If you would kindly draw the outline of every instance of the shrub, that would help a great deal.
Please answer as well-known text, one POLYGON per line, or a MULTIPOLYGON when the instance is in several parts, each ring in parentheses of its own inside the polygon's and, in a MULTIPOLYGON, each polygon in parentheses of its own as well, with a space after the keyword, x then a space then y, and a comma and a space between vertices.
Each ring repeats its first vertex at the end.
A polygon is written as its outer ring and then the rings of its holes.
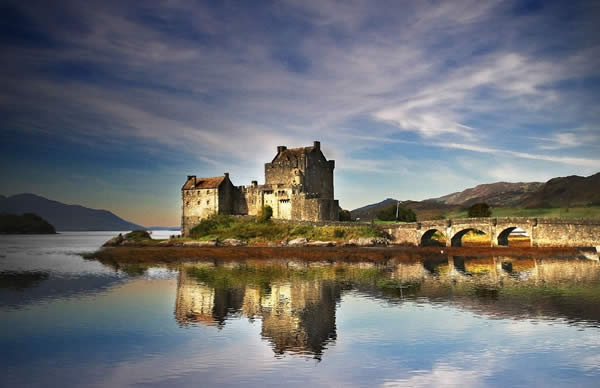
POLYGON ((134 241, 138 241, 151 239, 150 233, 144 230, 135 230, 126 234, 125 234, 124 238, 127 240, 134 241))
POLYGON ((230 226, 233 221, 232 217, 228 215, 222 215, 214 214, 205 219, 201 220, 200 223, 190 230, 190 238, 199 238, 213 234, 220 228, 226 228, 230 226))
POLYGON ((413 210, 402 206, 395 205, 391 205, 382 210, 377 213, 377 219, 384 221, 392 221, 415 222, 416 220, 416 215, 413 210), (399 215, 396 218, 396 212, 399 215))
POLYGON ((262 222, 264 222, 270 220, 272 216, 273 212, 272 208, 268 205, 264 206, 263 206, 259 215, 257 218, 257 221, 262 222))
POLYGON ((343 229, 337 228, 336 228, 333 233, 333 236, 336 238, 344 238, 345 234, 345 231, 343 229))
POLYGON ((491 210, 488 204, 481 202, 483 203, 476 203, 469 207, 468 212, 468 216, 471 217, 490 217, 491 215, 491 210))

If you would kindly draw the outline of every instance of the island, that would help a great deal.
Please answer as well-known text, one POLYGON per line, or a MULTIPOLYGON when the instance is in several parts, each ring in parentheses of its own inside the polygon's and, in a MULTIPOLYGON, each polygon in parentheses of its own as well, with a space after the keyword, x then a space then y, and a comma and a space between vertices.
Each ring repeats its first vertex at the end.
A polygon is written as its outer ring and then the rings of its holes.
POLYGON ((54 226, 38 215, 31 213, 26 213, 22 215, 18 215, 6 213, 0 213, 0 234, 55 234, 56 232, 54 226))

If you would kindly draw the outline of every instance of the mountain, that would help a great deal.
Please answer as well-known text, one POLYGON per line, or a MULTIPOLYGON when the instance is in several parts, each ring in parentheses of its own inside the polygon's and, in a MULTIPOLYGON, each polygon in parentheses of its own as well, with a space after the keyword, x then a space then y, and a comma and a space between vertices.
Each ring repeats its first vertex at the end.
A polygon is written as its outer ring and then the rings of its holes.
POLYGON ((377 212, 394 204, 394 205, 398 202, 403 202, 398 200, 390 198, 388 198, 380 202, 368 205, 355 209, 351 211, 351 215, 352 219, 360 218, 362 220, 370 220, 375 218, 377 212))
POLYGON ((581 206, 594 205, 600 205, 600 173, 595 174, 587 177, 573 176, 553 178, 544 184, 536 191, 530 194, 519 203, 520 206, 529 208, 552 207, 568 207, 577 205, 581 206))
POLYGON ((145 229, 141 226, 127 221, 106 210, 100 210, 92 209, 77 205, 68 205, 39 196, 32 194, 20 194, 1 199, 0 197, 0 212, 15 214, 33 213, 39 215, 53 225, 57 231, 120 231, 140 229, 145 229))
POLYGON ((437 198, 431 199, 431 201, 435 201, 450 205, 459 205, 466 207, 478 202, 485 202, 492 206, 513 206, 517 205, 530 195, 540 189, 544 184, 539 182, 518 183, 498 182, 497 183, 483 184, 467 189, 463 191, 450 194, 437 198))
MULTIPOLYGON (((545 183, 535 182, 516 183, 500 182, 480 185, 440 197, 421 201, 403 201, 400 205, 412 209, 416 214, 418 220, 440 219, 453 212, 458 211, 478 202, 485 202, 494 207, 535 208, 562 207, 600 205, 600 172, 587 177, 573 176, 554 178, 545 183)), ((365 206, 351 211, 352 218, 360 217, 362 221, 374 219, 377 212, 397 202, 389 198, 381 202, 365 206)))

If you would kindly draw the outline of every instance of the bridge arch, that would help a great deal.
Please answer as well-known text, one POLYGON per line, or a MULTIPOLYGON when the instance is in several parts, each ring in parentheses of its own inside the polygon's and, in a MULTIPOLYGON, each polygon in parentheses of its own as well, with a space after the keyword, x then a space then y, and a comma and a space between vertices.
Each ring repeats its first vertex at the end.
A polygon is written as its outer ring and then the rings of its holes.
POLYGON ((441 230, 437 229, 428 229, 422 236, 420 242, 420 246, 446 246, 446 236, 441 230))
POLYGON ((531 246, 531 237, 526 231, 527 229, 522 227, 516 226, 509 226, 511 227, 506 227, 501 230, 497 237, 497 242, 498 246, 510 246, 509 238, 512 234, 514 237, 516 229, 523 232, 518 234, 522 237, 527 237, 520 240, 523 240, 518 242, 519 246, 520 245, 526 244, 524 245, 531 246))
MULTIPOLYGON (((462 240, 464 236, 471 232, 475 232, 478 235, 485 235, 489 238, 491 238, 491 236, 483 231, 477 228, 472 227, 468 227, 468 228, 463 229, 454 234, 451 239, 451 246, 455 247, 459 247, 464 245, 462 240)), ((491 245, 491 241, 487 242, 486 240, 485 245, 485 246, 489 246, 491 245)))

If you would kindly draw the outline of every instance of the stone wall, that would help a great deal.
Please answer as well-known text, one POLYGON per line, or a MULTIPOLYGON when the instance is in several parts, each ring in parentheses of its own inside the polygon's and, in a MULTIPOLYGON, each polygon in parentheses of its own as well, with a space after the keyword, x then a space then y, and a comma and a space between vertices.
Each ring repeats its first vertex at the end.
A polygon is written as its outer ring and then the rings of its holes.
POLYGON ((532 242, 534 246, 545 247, 570 246, 600 246, 600 222, 585 221, 581 220, 580 221, 553 219, 541 219, 537 219, 537 224, 533 229, 532 242))
POLYGON ((269 163, 265 163, 265 185, 290 185, 294 181, 295 177, 303 175, 306 168, 306 160, 303 153, 299 157, 288 161, 281 161, 269 163))
POLYGON ((219 197, 217 189, 201 189, 197 190, 182 190, 182 233, 184 236, 188 234, 190 229, 199 223, 201 219, 205 219, 211 215, 217 213, 219 208, 219 197))
POLYGON ((474 218, 450 220, 428 221, 404 224, 389 225, 387 232, 400 244, 407 243, 421 245, 423 236, 434 230, 442 232, 446 238, 446 245, 451 246, 460 246, 462 237, 467 231, 475 229, 483 232, 491 237, 491 246, 506 245, 508 235, 516 226, 522 229, 530 236, 531 246, 548 247, 569 247, 600 246, 600 221, 536 218, 509 217, 511 218, 474 218))
POLYGON ((333 180, 333 172, 335 164, 333 160, 328 162, 320 151, 318 151, 308 154, 307 165, 304 175, 304 191, 308 193, 318 193, 321 198, 330 199, 334 199, 333 180))

